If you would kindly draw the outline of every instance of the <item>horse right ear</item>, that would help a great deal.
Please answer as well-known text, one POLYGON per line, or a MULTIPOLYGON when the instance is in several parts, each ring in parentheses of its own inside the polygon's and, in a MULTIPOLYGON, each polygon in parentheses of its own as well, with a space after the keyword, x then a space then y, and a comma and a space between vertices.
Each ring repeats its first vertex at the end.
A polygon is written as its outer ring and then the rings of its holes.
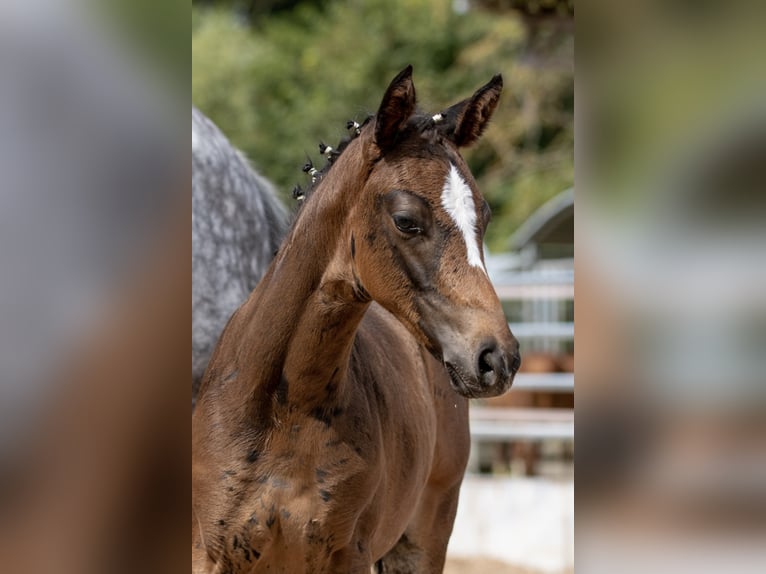
POLYGON ((463 147, 471 145, 481 136, 497 106, 503 86, 502 76, 497 74, 486 84, 474 93, 472 97, 455 104, 441 114, 437 114, 439 129, 458 147, 463 147))
POLYGON ((416 105, 416 97, 414 85, 412 79, 412 66, 408 65, 405 69, 400 72, 391 82, 383 98, 376 116, 375 133, 375 144, 384 152, 392 148, 396 143, 400 130, 413 113, 416 105))

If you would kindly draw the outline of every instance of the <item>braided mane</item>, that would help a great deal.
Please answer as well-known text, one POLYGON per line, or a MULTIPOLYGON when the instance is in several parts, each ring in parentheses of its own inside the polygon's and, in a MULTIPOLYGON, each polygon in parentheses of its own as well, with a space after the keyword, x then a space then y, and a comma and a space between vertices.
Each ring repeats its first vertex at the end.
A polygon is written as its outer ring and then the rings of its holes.
POLYGON ((293 198, 302 204, 311 195, 337 159, 354 139, 360 135, 361 129, 373 119, 375 115, 369 115, 362 124, 349 120, 346 127, 350 131, 350 135, 342 138, 336 147, 328 146, 322 142, 319 143, 319 150, 322 155, 328 159, 325 164, 319 171, 314 167, 313 162, 310 157, 302 169, 303 172, 309 174, 311 178, 310 183, 305 190, 300 184, 296 184, 292 191, 293 198))
MULTIPOLYGON (((371 114, 360 124, 353 120, 349 120, 346 126, 351 134, 341 139, 336 147, 331 147, 320 141, 319 146, 319 151, 327 160, 324 166, 320 169, 316 169, 310 156, 302 167, 302 171, 310 176, 310 182, 305 189, 299 184, 295 185, 292 191, 292 196, 301 206, 314 191, 337 159, 354 139, 360 135, 362 129, 376 117, 371 114)), ((422 113, 416 113, 408 120, 407 125, 403 131, 402 136, 415 132, 421 133, 442 123, 445 118, 444 112, 432 116, 422 113)))

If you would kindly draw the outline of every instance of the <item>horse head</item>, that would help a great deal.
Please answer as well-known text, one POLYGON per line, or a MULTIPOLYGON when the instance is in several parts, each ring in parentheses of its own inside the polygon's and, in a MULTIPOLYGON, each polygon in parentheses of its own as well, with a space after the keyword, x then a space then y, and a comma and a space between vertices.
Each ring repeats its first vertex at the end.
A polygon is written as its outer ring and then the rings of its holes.
POLYGON ((503 86, 499 74, 470 97, 433 116, 416 111, 416 98, 411 66, 406 68, 390 83, 376 115, 362 126, 353 125, 358 134, 348 147, 365 167, 357 181, 346 221, 348 256, 356 292, 379 303, 397 318, 446 367, 454 390, 467 397, 485 397, 499 395, 508 389, 520 364, 519 344, 511 333, 485 267, 481 242, 490 218, 490 210, 458 149, 475 143, 485 129, 497 104, 503 86))

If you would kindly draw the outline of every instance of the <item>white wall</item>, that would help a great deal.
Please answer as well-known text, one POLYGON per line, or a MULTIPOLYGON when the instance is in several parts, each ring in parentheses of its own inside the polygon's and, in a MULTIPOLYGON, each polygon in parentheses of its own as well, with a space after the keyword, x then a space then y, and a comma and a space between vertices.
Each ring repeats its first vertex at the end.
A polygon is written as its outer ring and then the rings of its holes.
POLYGON ((570 480, 559 481, 543 478, 501 478, 467 475, 462 486, 457 516, 447 555, 461 558, 480 557, 498 559, 513 565, 555 574, 573 566, 574 558, 574 483, 570 480))

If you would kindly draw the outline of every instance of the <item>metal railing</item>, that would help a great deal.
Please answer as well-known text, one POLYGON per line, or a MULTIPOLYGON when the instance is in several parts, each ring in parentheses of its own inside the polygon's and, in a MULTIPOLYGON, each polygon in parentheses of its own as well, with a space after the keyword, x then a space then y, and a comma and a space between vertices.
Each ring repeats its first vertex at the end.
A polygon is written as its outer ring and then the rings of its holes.
POLYGON ((508 325, 516 338, 534 338, 563 339, 570 340, 574 338, 574 322, 544 322, 522 323, 515 322, 508 325))
POLYGON ((573 373, 518 373, 513 383, 512 390, 518 390, 548 392, 574 392, 574 377, 573 373))
MULTIPOLYGON (((513 270, 518 260, 513 254, 492 256, 487 258, 488 271, 501 301, 520 301, 532 309, 531 321, 515 321, 508 324, 516 337, 529 345, 541 341, 553 348, 574 339, 574 322, 559 319, 556 304, 574 299, 574 271, 570 262, 556 262, 543 268, 531 270, 513 270), (538 308, 542 308, 543 313, 537 313, 538 308)), ((570 409, 519 408, 511 407, 489 407, 472 405, 470 410, 471 430, 472 439, 475 443, 513 441, 536 441, 554 439, 570 441, 574 439, 574 411, 570 409)), ((521 373, 517 375, 511 391, 570 393, 574 391, 574 373, 521 373)))
POLYGON ((568 409, 508 408, 500 408, 473 406, 470 410, 470 420, 472 440, 479 441, 542 440, 547 439, 574 440, 574 412, 568 409))

